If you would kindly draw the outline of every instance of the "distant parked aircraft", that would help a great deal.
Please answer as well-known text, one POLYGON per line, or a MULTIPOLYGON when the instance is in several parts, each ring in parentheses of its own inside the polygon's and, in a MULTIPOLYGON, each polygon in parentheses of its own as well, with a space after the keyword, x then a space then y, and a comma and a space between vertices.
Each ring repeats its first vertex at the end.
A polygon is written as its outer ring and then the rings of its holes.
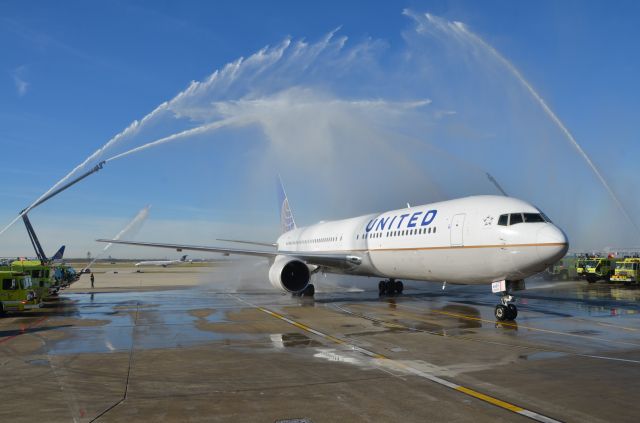
POLYGON ((183 255, 180 260, 166 260, 146 261, 142 261, 135 264, 136 267, 143 266, 158 266, 167 267, 171 265, 187 262, 186 258, 187 256, 188 255, 183 255))

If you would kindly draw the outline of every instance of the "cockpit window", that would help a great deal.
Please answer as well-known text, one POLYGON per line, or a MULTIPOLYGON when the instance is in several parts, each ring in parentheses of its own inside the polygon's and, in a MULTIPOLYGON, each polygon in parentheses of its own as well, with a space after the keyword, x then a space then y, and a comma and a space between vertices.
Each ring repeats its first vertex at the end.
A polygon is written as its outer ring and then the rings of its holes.
POLYGON ((518 224, 523 222, 523 218, 521 213, 513 213, 511 214, 510 215, 510 225, 518 224))
POLYGON ((521 223, 539 223, 550 222, 546 216, 542 213, 513 213, 509 214, 505 214, 501 215, 498 220, 498 225, 505 226, 513 225, 521 223))
POLYGON ((551 223, 552 223, 551 219, 545 214, 542 212, 540 212, 541 216, 543 217, 546 222, 551 223))
POLYGON ((545 222, 545 220, 542 216, 541 214, 535 213, 524 213, 524 219, 525 223, 544 222, 545 222))

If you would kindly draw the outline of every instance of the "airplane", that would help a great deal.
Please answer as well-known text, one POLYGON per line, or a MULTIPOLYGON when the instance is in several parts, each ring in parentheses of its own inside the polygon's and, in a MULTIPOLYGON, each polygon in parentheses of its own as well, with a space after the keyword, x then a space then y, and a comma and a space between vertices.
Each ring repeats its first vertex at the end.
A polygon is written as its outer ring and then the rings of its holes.
POLYGON ((159 266, 166 267, 171 265, 176 264, 187 262, 186 259, 187 255, 183 255, 179 260, 166 260, 146 261, 142 261, 135 264, 136 267, 143 266, 159 266))
POLYGON ((497 321, 513 320, 518 316, 513 292, 525 289, 524 279, 540 272, 563 257, 570 247, 567 237, 542 211, 529 203, 512 197, 487 195, 473 196, 333 221, 322 222, 306 227, 297 227, 284 188, 279 182, 279 197, 281 233, 272 250, 265 250, 266 242, 255 242, 261 249, 242 249, 219 247, 100 239, 96 241, 151 247, 264 257, 270 261, 268 279, 273 286, 294 295, 313 296, 316 291, 310 277, 317 272, 354 275, 383 278, 378 285, 380 296, 401 294, 404 288, 402 280, 435 281, 454 284, 490 284, 493 293, 500 295, 500 303, 494 308, 497 321))

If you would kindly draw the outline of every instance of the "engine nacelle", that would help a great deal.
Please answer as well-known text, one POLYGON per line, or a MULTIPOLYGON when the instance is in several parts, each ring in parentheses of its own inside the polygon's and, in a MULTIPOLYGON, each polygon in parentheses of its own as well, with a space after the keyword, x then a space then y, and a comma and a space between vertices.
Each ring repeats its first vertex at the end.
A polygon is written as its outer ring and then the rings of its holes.
POLYGON ((271 284, 275 287, 291 293, 295 293, 303 291, 309 285, 311 274, 309 267, 303 262, 294 258, 283 256, 277 256, 269 271, 269 279, 271 284))

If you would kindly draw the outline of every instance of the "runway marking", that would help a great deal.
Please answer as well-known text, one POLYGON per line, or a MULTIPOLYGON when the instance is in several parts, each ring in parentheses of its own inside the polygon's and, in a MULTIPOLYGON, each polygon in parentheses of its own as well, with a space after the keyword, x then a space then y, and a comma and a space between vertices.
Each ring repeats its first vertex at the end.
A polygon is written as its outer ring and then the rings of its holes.
MULTIPOLYGON (((640 329, 636 328, 629 327, 602 322, 597 321, 593 321, 598 325, 599 325, 607 327, 613 327, 613 328, 625 330, 630 331, 639 331, 640 329)), ((584 321, 588 321, 586 319, 576 318, 572 318, 572 320, 584 321)))
MULTIPOLYGON (((450 316, 453 317, 477 321, 494 324, 498 323, 503 326, 511 327, 517 329, 524 329, 564 336, 576 337, 581 338, 601 341, 609 343, 616 343, 630 345, 638 347, 640 344, 624 341, 601 338, 593 336, 577 334, 566 332, 562 332, 549 329, 545 329, 526 326, 516 323, 512 323, 504 321, 500 322, 476 317, 430 309, 428 310, 421 309, 404 304, 397 304, 397 306, 407 308, 414 310, 419 310, 426 312, 450 316)), ((425 303, 427 301, 420 301, 425 303)))
POLYGON ((329 340, 340 345, 345 345, 353 350, 375 359, 384 361, 384 363, 394 366, 414 375, 427 379, 440 385, 472 397, 505 410, 527 417, 538 422, 551 423, 563 423, 560 421, 546 416, 499 399, 449 381, 439 377, 414 368, 404 363, 394 360, 389 357, 374 352, 355 345, 346 341, 324 333, 310 327, 306 325, 295 321, 275 312, 247 301, 242 298, 229 294, 232 297, 243 303, 255 308, 269 315, 322 338, 329 340))
POLYGON ((43 316, 34 322, 20 329, 20 333, 18 333, 14 335, 9 336, 1 340, 0 339, 0 344, 6 343, 7 342, 19 336, 24 334, 27 330, 35 327, 46 320, 49 316, 43 316))

